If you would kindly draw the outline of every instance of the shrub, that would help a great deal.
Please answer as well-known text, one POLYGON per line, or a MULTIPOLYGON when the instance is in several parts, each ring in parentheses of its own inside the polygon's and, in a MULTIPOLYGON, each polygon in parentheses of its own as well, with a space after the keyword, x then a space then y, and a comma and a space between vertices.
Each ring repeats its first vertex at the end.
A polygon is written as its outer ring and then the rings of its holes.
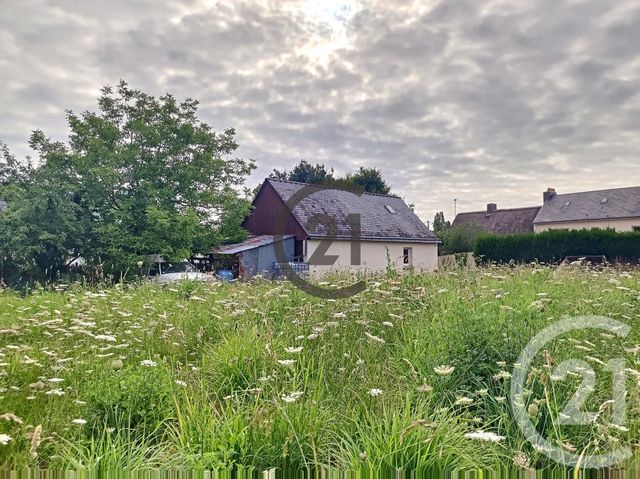
POLYGON ((569 256, 594 255, 605 255, 609 261, 628 262, 637 262, 640 258, 640 233, 636 232, 620 233, 610 229, 606 230, 593 229, 591 230, 551 230, 540 233, 532 233, 498 236, 481 236, 475 241, 474 252, 477 257, 482 257, 484 261, 507 262, 512 260, 520 262, 540 261, 545 262, 558 262, 569 256))
POLYGON ((172 383, 170 375, 161 364, 154 367, 147 367, 139 365, 127 367, 119 371, 105 368, 97 372, 96 376, 88 388, 89 395, 87 400, 88 414, 87 431, 100 432, 106 427, 110 427, 118 429, 122 426, 142 431, 152 432, 156 430, 165 419, 172 416, 172 383))
POLYGON ((480 229, 474 226, 466 225, 462 225, 458 226, 455 226, 437 233, 442 242, 442 244, 439 249, 441 255, 470 252, 474 250, 474 245, 476 241, 484 232, 480 229))

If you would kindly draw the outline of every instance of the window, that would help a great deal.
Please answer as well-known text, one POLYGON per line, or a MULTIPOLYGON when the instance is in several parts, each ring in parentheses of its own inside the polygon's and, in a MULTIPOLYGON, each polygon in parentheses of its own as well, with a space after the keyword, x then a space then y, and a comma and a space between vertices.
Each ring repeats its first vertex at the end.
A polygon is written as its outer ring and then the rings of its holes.
POLYGON ((640 232, 640 226, 632 226, 632 230, 636 232, 640 232))
POLYGON ((411 267, 412 265, 412 248, 408 247, 404 247, 406 248, 403 248, 403 266, 406 267, 411 267))
POLYGON ((396 212, 390 205, 385 205, 385 207, 387 210, 389 212, 393 214, 397 213, 396 212))

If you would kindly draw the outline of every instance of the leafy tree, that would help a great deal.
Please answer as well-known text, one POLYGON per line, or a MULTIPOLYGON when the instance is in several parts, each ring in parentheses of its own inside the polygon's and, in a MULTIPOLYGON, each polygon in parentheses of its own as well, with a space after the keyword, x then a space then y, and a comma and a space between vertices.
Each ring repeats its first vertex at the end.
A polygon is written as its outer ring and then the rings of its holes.
POLYGON ((333 168, 328 172, 323 164, 318 164, 312 165, 303 159, 290 171, 279 171, 275 168, 269 178, 300 182, 310 184, 330 184, 333 179, 333 168))
POLYGON ((346 175, 345 179, 356 188, 366 192, 386 195, 390 194, 391 190, 390 188, 383 178, 380 170, 376 168, 366 168, 362 166, 355 173, 346 175))
POLYGON ((20 232, 25 245, 23 257, 32 259, 38 247, 38 234, 51 235, 56 257, 48 257, 51 269, 60 269, 69 256, 80 255, 91 265, 101 265, 107 273, 122 273, 133 267, 141 255, 158 253, 172 260, 188 257, 193 251, 203 252, 229 237, 236 239, 242 235, 238 220, 249 209, 236 190, 254 167, 254 163, 231 156, 237 147, 233 128, 218 134, 196 117, 198 101, 188 99, 180 103, 169 94, 156 98, 121 82, 116 88, 105 87, 98 100, 98 112, 66 113, 71 133, 67 144, 51 141, 41 130, 33 133, 29 145, 39 154, 39 162, 12 206, 11 201, 4 215, 11 224, 2 226, 20 232), (23 204, 32 197, 34 205, 23 204))
POLYGON ((309 184, 316 184, 336 187, 351 190, 382 194, 390 194, 390 188, 382 177, 380 170, 373 168, 366 168, 361 166, 355 173, 349 173, 342 177, 334 176, 334 169, 327 170, 324 164, 317 164, 313 165, 305 160, 301 160, 291 171, 281 171, 274 169, 272 173, 269 177, 276 179, 294 181, 309 184))
POLYGON ((28 164, 21 164, 9 152, 5 144, 0 146, 0 196, 6 204, 0 214, 0 278, 10 283, 15 283, 21 280, 28 281, 43 280, 56 275, 64 265, 73 251, 73 246, 83 235, 76 226, 77 213, 75 204, 72 197, 61 182, 40 175, 28 164))
POLYGON ((445 231, 450 228, 451 224, 450 222, 445 220, 444 214, 441 210, 441 212, 436 213, 433 222, 433 229, 436 234, 445 231))
POLYGON ((475 226, 469 225, 457 225, 440 231, 437 233, 442 242, 439 252, 443 255, 449 254, 469 252, 474 251, 474 247, 478 238, 486 234, 483 230, 475 226))

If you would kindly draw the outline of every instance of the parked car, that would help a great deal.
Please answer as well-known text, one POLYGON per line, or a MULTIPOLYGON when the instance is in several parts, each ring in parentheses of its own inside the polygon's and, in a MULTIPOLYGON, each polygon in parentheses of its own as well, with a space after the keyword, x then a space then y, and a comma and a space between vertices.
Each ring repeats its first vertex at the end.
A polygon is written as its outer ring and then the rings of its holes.
POLYGON ((167 284, 185 280, 196 281, 214 281, 218 280, 215 276, 198 271, 196 267, 191 263, 185 260, 185 261, 174 263, 157 263, 157 270, 152 272, 151 280, 156 283, 161 284, 167 284))

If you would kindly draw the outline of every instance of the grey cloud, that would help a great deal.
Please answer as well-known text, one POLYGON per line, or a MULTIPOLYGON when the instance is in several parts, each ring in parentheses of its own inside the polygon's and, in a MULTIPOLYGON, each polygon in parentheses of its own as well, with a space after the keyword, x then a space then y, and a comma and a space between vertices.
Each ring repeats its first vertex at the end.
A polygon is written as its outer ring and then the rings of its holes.
MULTIPOLYGON (((631 0, 608 4, 600 1, 523 0, 518 2, 461 0, 419 1, 363 0, 361 10, 345 25, 346 42, 318 63, 309 47, 334 35, 330 27, 304 15, 294 1, 117 1, 101 3, 68 0, 55 3, 30 0, 5 2, 0 13, 0 79, 5 87, 0 93, 0 136, 18 156, 29 153, 25 143, 31 130, 38 127, 57 138, 65 137, 64 110, 93 108, 101 86, 123 80, 157 95, 167 91, 201 100, 201 117, 217 129, 236 127, 242 156, 257 158, 259 167, 251 182, 256 182, 274 168, 289 168, 301 158, 324 163, 344 172, 363 164, 379 167, 397 192, 414 204, 425 220, 440 210, 451 216, 454 197, 460 210, 478 209, 491 200, 508 207, 540 203, 540 190, 553 185, 564 191, 640 184, 640 170, 635 166, 640 145, 640 95, 636 94, 640 78, 640 8, 631 0)), ((348 19, 348 8, 337 9, 335 17, 348 19)))

